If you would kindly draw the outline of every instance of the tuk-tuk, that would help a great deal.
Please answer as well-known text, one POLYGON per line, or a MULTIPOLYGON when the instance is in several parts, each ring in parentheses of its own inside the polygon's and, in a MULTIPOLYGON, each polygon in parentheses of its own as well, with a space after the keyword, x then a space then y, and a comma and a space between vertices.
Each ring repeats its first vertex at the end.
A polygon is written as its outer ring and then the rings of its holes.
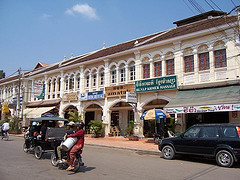
POLYGON ((41 159, 43 153, 50 151, 56 150, 57 146, 59 146, 63 140, 63 139, 65 132, 65 128, 63 127, 59 127, 60 121, 62 125, 67 124, 68 120, 63 118, 57 117, 38 117, 40 118, 35 118, 30 120, 31 124, 34 122, 38 124, 36 127, 36 133, 33 135, 29 135, 25 137, 25 141, 23 147, 23 151, 27 153, 30 152, 34 152, 35 158, 37 159, 41 159), (46 126, 46 130, 45 134, 40 134, 40 130, 42 126, 46 126))

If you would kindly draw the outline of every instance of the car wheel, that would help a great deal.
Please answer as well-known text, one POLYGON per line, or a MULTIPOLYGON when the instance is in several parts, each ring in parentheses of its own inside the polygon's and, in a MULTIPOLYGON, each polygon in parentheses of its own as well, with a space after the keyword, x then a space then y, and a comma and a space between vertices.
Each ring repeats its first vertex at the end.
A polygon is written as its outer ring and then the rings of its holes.
POLYGON ((42 152, 42 147, 40 146, 36 146, 34 150, 35 151, 34 154, 36 159, 40 159, 42 156, 43 150, 42 152))
POLYGON ((218 152, 216 156, 216 160, 218 165, 222 167, 230 167, 232 166, 234 162, 232 154, 228 151, 224 150, 222 150, 218 152))
POLYGON ((51 156, 51 164, 56 167, 58 165, 57 158, 55 153, 52 153, 51 156))
POLYGON ((165 146, 164 146, 162 150, 162 154, 164 159, 169 159, 169 160, 174 158, 175 156, 175 152, 172 146, 167 145, 165 146))

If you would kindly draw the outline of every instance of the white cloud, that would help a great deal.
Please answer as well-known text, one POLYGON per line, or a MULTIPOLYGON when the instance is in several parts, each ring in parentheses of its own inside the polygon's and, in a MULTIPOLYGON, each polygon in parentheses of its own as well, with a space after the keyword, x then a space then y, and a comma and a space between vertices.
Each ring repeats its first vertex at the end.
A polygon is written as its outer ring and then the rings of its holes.
POLYGON ((50 15, 45 13, 43 14, 42 14, 41 18, 43 19, 47 19, 53 16, 50 15))
POLYGON ((69 15, 70 15, 81 14, 85 16, 90 19, 99 19, 96 13, 96 10, 88 5, 89 4, 78 4, 74 5, 71 9, 68 9, 64 12, 69 15))

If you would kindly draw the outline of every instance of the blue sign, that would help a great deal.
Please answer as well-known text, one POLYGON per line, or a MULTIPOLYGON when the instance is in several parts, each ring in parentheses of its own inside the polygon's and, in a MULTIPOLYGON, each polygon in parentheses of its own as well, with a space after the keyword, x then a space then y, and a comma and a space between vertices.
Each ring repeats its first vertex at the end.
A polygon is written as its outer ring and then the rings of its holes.
POLYGON ((80 100, 93 100, 100 99, 104 99, 104 95, 103 91, 94 91, 96 92, 91 92, 85 93, 80 95, 80 100))

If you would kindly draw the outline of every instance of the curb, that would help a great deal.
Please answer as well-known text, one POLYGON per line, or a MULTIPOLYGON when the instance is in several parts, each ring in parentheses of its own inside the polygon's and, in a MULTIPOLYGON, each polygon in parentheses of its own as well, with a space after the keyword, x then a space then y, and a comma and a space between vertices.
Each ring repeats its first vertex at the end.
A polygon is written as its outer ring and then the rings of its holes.
POLYGON ((108 145, 98 144, 89 143, 85 143, 85 145, 94 146, 105 147, 110 148, 121 149, 134 151, 146 153, 153 155, 160 155, 160 151, 154 150, 150 150, 140 149, 127 147, 115 146, 108 145))

